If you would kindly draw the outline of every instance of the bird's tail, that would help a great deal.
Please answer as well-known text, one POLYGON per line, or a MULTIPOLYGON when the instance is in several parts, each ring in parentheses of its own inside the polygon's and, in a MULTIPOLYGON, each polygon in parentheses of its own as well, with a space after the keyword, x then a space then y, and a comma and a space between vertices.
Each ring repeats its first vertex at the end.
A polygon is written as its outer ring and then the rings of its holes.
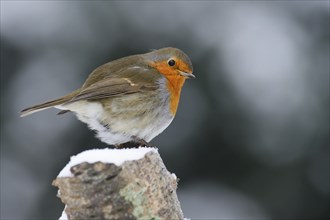
POLYGON ((75 91, 57 99, 53 100, 40 104, 24 109, 20 112, 20 116, 23 117, 27 116, 34 113, 59 105, 61 105, 67 102, 77 95, 81 91, 77 90, 75 91))

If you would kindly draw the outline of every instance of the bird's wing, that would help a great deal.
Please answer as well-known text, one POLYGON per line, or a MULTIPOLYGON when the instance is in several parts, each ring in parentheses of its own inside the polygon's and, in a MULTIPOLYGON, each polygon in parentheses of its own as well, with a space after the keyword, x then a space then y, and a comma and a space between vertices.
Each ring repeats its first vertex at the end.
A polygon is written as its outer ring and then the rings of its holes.
POLYGON ((158 88, 158 84, 156 82, 161 76, 158 71, 153 69, 137 68, 126 68, 112 74, 100 80, 89 86, 82 89, 81 92, 66 103, 70 103, 81 100, 95 100, 117 96, 136 93, 149 90, 155 90, 158 88))

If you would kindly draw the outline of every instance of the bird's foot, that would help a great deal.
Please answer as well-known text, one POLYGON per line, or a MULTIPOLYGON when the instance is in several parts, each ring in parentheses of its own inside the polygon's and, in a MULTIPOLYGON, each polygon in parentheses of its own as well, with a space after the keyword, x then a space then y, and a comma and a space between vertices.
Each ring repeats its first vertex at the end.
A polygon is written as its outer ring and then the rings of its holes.
POLYGON ((143 147, 154 147, 153 145, 143 139, 141 139, 135 136, 131 137, 133 138, 133 142, 137 143, 138 144, 143 147))
POLYGON ((115 145, 116 148, 118 149, 122 149, 126 148, 130 149, 137 148, 141 145, 137 143, 130 141, 132 142, 127 142, 120 144, 115 145))
POLYGON ((131 141, 116 145, 115 144, 116 148, 120 149, 127 148, 137 148, 141 146, 144 147, 155 147, 146 141, 142 139, 138 138, 134 136, 132 138, 133 140, 131 141))

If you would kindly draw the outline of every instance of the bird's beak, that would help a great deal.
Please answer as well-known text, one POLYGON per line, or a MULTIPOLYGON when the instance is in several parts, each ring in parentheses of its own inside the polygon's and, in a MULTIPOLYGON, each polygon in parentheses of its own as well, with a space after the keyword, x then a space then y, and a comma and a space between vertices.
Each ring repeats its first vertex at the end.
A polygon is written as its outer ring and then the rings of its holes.
POLYGON ((196 78, 195 75, 194 75, 191 73, 184 72, 179 70, 179 74, 182 76, 183 76, 188 79, 192 79, 196 78))

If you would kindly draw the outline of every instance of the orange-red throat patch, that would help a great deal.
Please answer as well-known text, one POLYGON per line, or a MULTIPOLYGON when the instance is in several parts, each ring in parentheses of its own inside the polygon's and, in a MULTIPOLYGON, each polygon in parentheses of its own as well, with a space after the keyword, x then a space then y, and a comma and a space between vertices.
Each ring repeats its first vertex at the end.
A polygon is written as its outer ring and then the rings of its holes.
POLYGON ((167 82, 167 88, 170 94, 170 111, 173 116, 176 114, 177 109, 179 102, 180 97, 181 89, 185 81, 185 78, 178 74, 177 70, 172 68, 173 67, 168 66, 167 62, 156 62, 158 63, 153 63, 153 67, 155 67, 161 74, 165 76, 168 81, 167 82))
POLYGON ((181 91, 181 89, 184 83, 185 79, 185 78, 179 75, 171 75, 165 78, 168 78, 167 87, 170 92, 170 112, 172 113, 173 117, 176 113, 179 102, 181 91))

